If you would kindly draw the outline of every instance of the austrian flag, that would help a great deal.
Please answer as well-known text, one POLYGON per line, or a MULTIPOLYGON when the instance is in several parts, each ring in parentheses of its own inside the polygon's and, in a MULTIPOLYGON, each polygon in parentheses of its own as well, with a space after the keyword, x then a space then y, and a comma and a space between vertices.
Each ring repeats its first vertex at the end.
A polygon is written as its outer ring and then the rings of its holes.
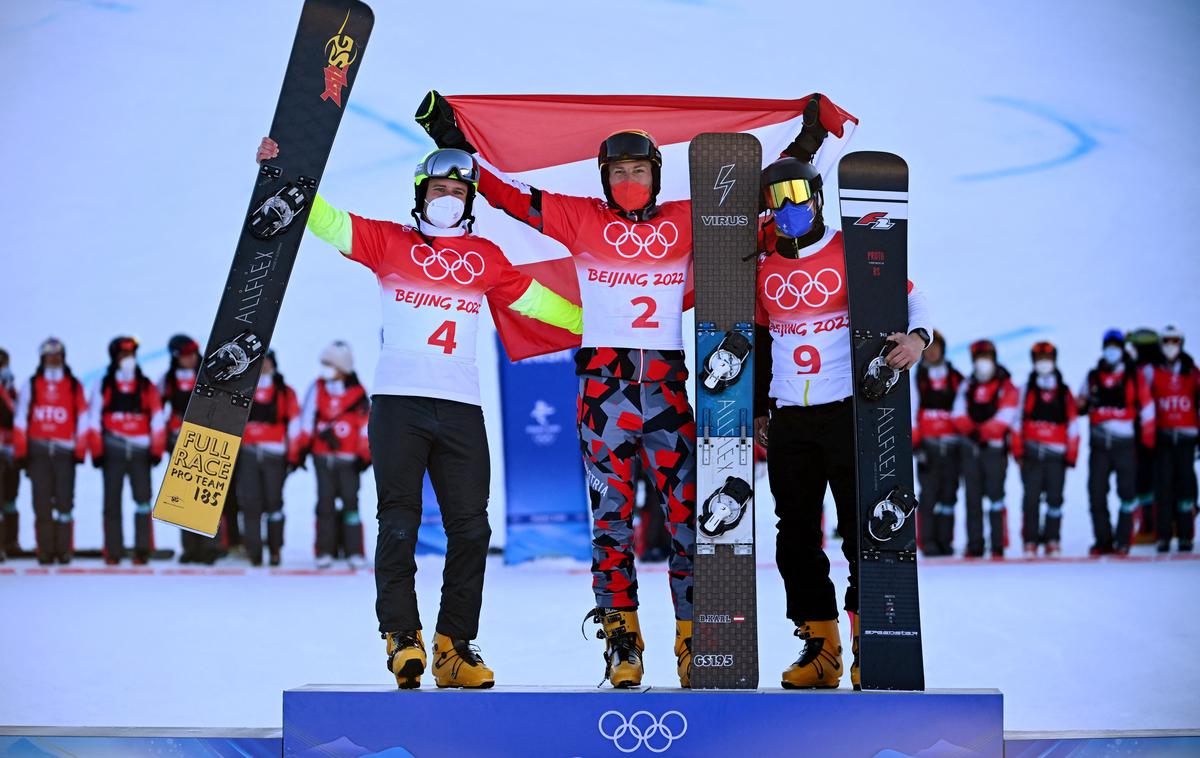
MULTIPOLYGON (((762 142, 764 162, 773 162, 802 129, 804 109, 812 96, 782 100, 667 96, 485 95, 460 95, 447 97, 468 140, 477 148, 482 159, 515 180, 554 193, 587 197, 603 197, 596 156, 599 145, 611 133, 626 129, 647 130, 656 140, 663 154, 661 201, 688 199, 689 181, 687 150, 691 138, 706 132, 748 132, 762 142)), ((473 205, 478 222, 475 232, 496 242, 518 268, 573 302, 580 303, 578 272, 565 245, 511 218, 480 200, 473 205)), ((580 346, 580 337, 521 315, 508 308, 492 306, 492 315, 510 358, 515 360, 580 346)), ((826 98, 821 97, 819 119, 830 135, 813 160, 823 175, 833 168, 858 120, 826 98)), ((645 247, 647 256, 667 240, 644 238, 620 240, 626 246, 645 247)), ((690 262, 687 267, 689 284, 683 307, 690 307, 690 262)))

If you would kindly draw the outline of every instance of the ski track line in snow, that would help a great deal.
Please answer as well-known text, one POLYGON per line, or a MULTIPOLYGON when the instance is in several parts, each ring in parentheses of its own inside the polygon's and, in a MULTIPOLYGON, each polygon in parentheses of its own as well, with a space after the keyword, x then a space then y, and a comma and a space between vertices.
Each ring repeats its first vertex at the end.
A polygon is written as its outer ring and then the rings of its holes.
POLYGON ((1017 110, 1027 114, 1031 114, 1060 127, 1074 137, 1076 141, 1070 150, 1059 156, 1034 163, 957 176, 957 180, 969 182, 985 181, 1039 172, 1053 169, 1079 159, 1091 152, 1101 143, 1076 123, 1059 114, 1042 104, 1004 96, 984 97, 985 101, 1017 110))

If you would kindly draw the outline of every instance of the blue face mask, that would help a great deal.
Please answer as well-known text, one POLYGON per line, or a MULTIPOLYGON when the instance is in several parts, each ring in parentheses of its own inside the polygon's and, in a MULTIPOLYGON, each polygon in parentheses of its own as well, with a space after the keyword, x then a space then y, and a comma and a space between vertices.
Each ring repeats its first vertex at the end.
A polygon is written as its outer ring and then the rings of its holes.
POLYGON ((782 207, 774 211, 775 222, 779 233, 787 237, 796 238, 803 236, 812 230, 815 218, 812 208, 808 204, 796 205, 786 200, 782 207))

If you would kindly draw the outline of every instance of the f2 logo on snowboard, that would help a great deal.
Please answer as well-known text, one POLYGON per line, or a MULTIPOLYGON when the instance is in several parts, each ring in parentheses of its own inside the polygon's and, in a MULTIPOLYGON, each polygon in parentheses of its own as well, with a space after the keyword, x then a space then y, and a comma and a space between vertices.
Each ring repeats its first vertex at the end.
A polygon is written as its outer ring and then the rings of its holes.
POLYGON ((349 9, 340 29, 326 42, 325 49, 328 64, 324 70, 325 89, 321 96, 321 100, 332 100, 340 109, 342 106, 342 89, 348 85, 348 69, 356 60, 358 54, 353 37, 343 34, 350 14, 349 9))
POLYGON ((873 212, 863 216, 853 224, 856 226, 865 226, 874 229, 880 229, 884 230, 891 229, 895 225, 893 221, 887 218, 887 212, 873 212))

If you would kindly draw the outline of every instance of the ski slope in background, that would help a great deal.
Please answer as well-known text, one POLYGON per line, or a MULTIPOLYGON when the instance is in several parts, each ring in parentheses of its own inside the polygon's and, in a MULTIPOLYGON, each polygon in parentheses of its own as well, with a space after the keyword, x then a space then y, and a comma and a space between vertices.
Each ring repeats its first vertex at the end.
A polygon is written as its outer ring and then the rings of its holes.
MULTIPOLYGON (((1200 147, 1189 131, 1198 120, 1200 8, 1188 2, 1039 2, 811 3, 722 0, 496 3, 422 4, 375 0, 376 26, 321 187, 328 201, 366 216, 406 220, 412 203, 411 166, 432 147, 410 118, 422 94, 433 86, 446 93, 608 93, 780 97, 823 91, 863 121, 850 148, 897 151, 911 165, 911 277, 926 291, 955 361, 963 367, 967 343, 985 335, 997 340, 1001 358, 1021 381, 1029 369, 1028 346, 1043 337, 1059 344, 1063 371, 1074 388, 1096 358, 1104 328, 1178 323, 1200 344, 1199 266, 1194 240, 1200 147)), ((268 129, 299 11, 298 1, 49 0, 0 6, 0 48, 13 66, 0 123, 6 226, 0 280, 0 345, 10 351, 18 379, 32 372, 38 342, 51 333, 63 338, 77 373, 94 373, 106 363, 106 344, 119 332, 139 335, 147 374, 161 374, 167 338, 180 330, 205 341, 252 188, 254 148, 268 129)), ((315 376, 317 352, 333 338, 353 343, 360 374, 369 381, 377 356, 379 315, 373 276, 310 236, 302 247, 274 340, 283 373, 301 391, 315 376)), ((485 328, 478 345, 494 470, 491 517, 498 542, 503 540, 503 472, 494 342, 485 328)), ((312 481, 304 471, 287 482, 289 563, 310 556, 312 481)), ((79 546, 100 544, 100 473, 81 468, 77 501, 79 546)), ((1069 475, 1064 547, 1079 555, 1090 541, 1083 473, 1076 469, 1069 475)), ((1027 654, 1026 629, 1012 629, 1012 649, 994 650, 998 670, 1027 654)), ((763 497, 759 523, 764 560, 772 557, 770 499, 763 497)), ((1179 668, 1171 689, 1194 693, 1197 672, 1179 668)), ((1083 621, 1054 633, 1053 645, 1090 632, 1083 621)), ((373 521, 374 484, 363 479, 363 517, 373 521)), ((1122 710, 1124 727, 1164 723, 1122 710)), ((1012 467, 1008 503, 1015 514, 1021 487, 1012 467)), ((1171 632, 1197 638, 1194 612, 1171 632)), ((1070 718, 1016 723, 1041 727, 1081 725, 1070 718)), ((177 545, 175 531, 158 527, 159 544, 177 545)), ((1175 564, 1195 585, 1198 563, 1175 564)), ((24 519, 22 541, 32 545, 31 518, 24 519)), ((30 513, 26 482, 19 507, 30 513)), ((376 643, 366 627, 360 643, 376 643)))

